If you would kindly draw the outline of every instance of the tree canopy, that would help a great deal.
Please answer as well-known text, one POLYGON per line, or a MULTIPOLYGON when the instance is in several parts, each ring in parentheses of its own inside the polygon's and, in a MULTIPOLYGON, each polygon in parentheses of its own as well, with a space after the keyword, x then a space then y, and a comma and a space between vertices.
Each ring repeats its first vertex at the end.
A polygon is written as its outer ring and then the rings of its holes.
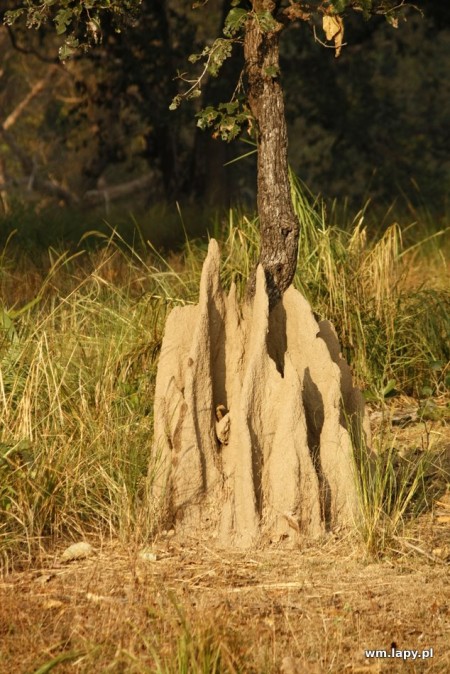
POLYGON ((210 199, 218 204, 252 198, 253 157, 223 168, 233 158, 251 152, 239 142, 241 128, 245 141, 251 120, 239 79, 243 67, 242 30, 248 11, 256 11, 265 25, 272 18, 290 30, 283 30, 280 58, 290 139, 290 163, 312 189, 331 197, 346 195, 358 206, 366 196, 390 202, 401 190, 411 198, 416 194, 442 212, 450 180, 449 151, 446 130, 449 111, 448 71, 450 13, 436 0, 415 3, 425 14, 425 19, 399 2, 265 3, 252 10, 252 3, 220 1, 190 5, 176 0, 113 2, 28 1, 23 3, 5 2, 0 16, 7 22, 0 32, 1 59, 0 100, 7 128, 2 130, 2 173, 0 183, 20 199, 33 195, 40 205, 52 200, 71 205, 104 204, 99 186, 106 180, 108 186, 147 179, 146 191, 159 199, 210 199), (170 106, 188 96, 193 100, 169 113, 170 106), (197 132, 195 127, 212 127, 210 133, 197 132), (331 35, 342 20, 344 32, 331 35), (235 140, 228 144, 214 140, 222 137, 235 140), (398 20, 401 24, 396 32, 390 25, 398 20), (374 13, 373 21, 363 20, 374 13))

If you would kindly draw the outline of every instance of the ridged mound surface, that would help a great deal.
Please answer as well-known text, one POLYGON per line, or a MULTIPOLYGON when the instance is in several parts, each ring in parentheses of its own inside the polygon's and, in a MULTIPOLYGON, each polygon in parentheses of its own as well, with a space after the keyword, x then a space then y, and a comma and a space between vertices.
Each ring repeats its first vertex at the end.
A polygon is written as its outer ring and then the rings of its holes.
POLYGON ((290 287, 277 307, 269 314, 264 272, 258 267, 255 295, 251 305, 238 306, 234 285, 227 297, 220 284, 220 257, 217 243, 212 239, 203 269, 198 306, 174 308, 167 320, 158 369, 155 398, 155 432, 153 450, 159 462, 153 488, 156 507, 180 535, 216 540, 222 546, 250 547, 256 544, 295 543, 300 536, 315 536, 336 525, 352 525, 357 517, 355 463, 348 427, 352 427, 355 436, 362 437, 364 408, 361 393, 352 386, 349 367, 342 358, 334 330, 327 321, 317 322, 308 303, 298 291, 290 287))

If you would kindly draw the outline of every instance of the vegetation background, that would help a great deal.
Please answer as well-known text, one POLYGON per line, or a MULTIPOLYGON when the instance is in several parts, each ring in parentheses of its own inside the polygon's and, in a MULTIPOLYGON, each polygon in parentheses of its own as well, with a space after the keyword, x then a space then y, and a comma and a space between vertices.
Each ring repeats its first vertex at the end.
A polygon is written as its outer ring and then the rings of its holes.
MULTIPOLYGON (((169 531, 148 550, 156 519, 148 497, 154 459, 150 452, 153 423, 152 401, 157 360, 166 314, 175 305, 195 302, 208 235, 217 236, 223 252, 223 285, 236 281, 241 291, 258 254, 258 226, 254 216, 255 158, 247 137, 226 144, 195 128, 195 111, 228 98, 240 67, 237 59, 220 79, 209 78, 200 98, 172 113, 167 109, 181 82, 173 74, 187 71, 187 58, 217 32, 229 3, 215 0, 201 14, 180 0, 143 0, 141 14, 128 19, 132 32, 105 24, 102 42, 62 64, 57 53, 61 43, 54 30, 0 27, 0 563, 5 583, 0 583, 0 671, 77 671, 196 672, 279 671, 286 652, 298 659, 299 671, 363 671, 362 646, 421 643, 438 648, 428 671, 448 671, 448 564, 450 560, 449 426, 450 357, 449 220, 450 154, 449 134, 450 8, 441 0, 420 1, 423 17, 412 11, 396 31, 381 18, 368 23, 352 20, 346 29, 347 44, 338 60, 305 30, 292 29, 285 35, 282 64, 290 134, 293 202, 302 227, 296 284, 319 314, 332 320, 369 406, 378 456, 371 470, 359 458, 362 519, 357 537, 339 542, 331 537, 290 557, 218 558, 207 549, 184 551, 171 546, 169 531), (100 556, 69 568, 57 560, 62 545, 82 539, 94 541, 100 556), (141 550, 163 562, 153 570, 141 550), (254 627, 249 641, 243 624, 254 627)), ((0 14, 18 5, 7 0, 0 14)))
MULTIPOLYGON (((64 40, 50 24, 31 31, 20 23, 0 29, 1 75, 0 79, 2 220, 2 239, 13 229, 46 245, 62 237, 77 240, 81 231, 104 217, 114 226, 133 231, 133 215, 153 243, 172 246, 183 238, 174 202, 181 204, 188 230, 201 234, 211 221, 201 213, 217 213, 232 205, 253 206, 255 197, 255 157, 244 137, 227 144, 196 128, 195 113, 206 106, 230 100, 242 66, 237 48, 218 79, 210 76, 199 98, 173 112, 167 108, 183 84, 175 75, 196 69, 187 59, 218 34, 229 7, 229 0, 214 0, 201 10, 179 0, 144 0, 137 14, 128 12, 120 29, 104 18, 101 42, 61 63, 57 52, 64 40), (229 164, 237 157, 251 153, 245 159, 229 164)), ((439 0, 424 0, 417 5, 424 15, 415 10, 407 11, 396 30, 381 16, 366 22, 359 16, 349 16, 346 25, 346 46, 337 60, 332 49, 325 49, 306 26, 296 24, 282 37, 282 69, 289 129, 291 166, 313 193, 346 202, 355 211, 371 200, 376 222, 394 202, 400 212, 423 207, 439 228, 448 213, 450 139, 447 132, 450 101, 448 73, 450 62, 450 8, 439 0)), ((1 4, 0 19, 19 3, 8 1, 1 4)))

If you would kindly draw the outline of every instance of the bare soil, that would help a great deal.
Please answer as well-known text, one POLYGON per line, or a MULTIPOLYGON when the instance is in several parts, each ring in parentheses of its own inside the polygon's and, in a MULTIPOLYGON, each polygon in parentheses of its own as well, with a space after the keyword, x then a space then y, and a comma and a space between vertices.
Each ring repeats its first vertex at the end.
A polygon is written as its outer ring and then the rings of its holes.
MULTIPOLYGON (((397 537, 379 560, 368 556, 361 541, 339 532, 296 550, 267 549, 248 552, 220 552, 206 542, 181 546, 168 534, 149 544, 149 559, 142 559, 142 547, 113 542, 91 541, 96 552, 88 558, 64 563, 60 557, 68 542, 42 556, 32 567, 14 571, 0 581, 0 674, 44 674, 54 668, 58 673, 231 672, 302 674, 325 672, 450 672, 450 492, 441 495, 430 509, 397 537), (433 650, 433 658, 413 660, 367 658, 365 649, 433 650)), ((448 428, 442 424, 414 425, 399 430, 400 443, 421 445, 433 432, 448 437, 448 428)))
POLYGON ((373 562, 362 559, 361 549, 332 540, 317 547, 293 552, 273 550, 243 554, 226 552, 221 556, 205 547, 180 550, 169 546, 155 562, 143 561, 119 546, 105 546, 95 557, 63 566, 50 559, 41 568, 11 575, 0 587, 1 674, 32 672, 61 653, 73 654, 73 659, 58 664, 58 672, 126 672, 155 671, 158 657, 176 662, 176 643, 180 635, 187 632, 201 643, 211 634, 230 654, 230 670, 252 672, 279 671, 286 655, 295 658, 298 672, 393 672, 450 672, 450 579, 446 563, 405 553, 396 559, 373 562), (393 646, 398 649, 433 649, 434 657, 424 661, 368 660, 364 649, 389 649, 393 646))

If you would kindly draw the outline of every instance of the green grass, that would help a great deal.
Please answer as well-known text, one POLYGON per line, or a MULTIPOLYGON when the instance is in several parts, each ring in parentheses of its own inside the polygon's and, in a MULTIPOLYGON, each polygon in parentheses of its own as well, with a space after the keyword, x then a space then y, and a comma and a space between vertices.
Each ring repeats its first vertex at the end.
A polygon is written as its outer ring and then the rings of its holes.
MULTIPOLYGON (((52 293, 18 319, 14 342, 6 334, 2 346, 0 393, 1 398, 0 543, 3 550, 19 548, 30 551, 49 537, 66 533, 75 535, 87 530, 126 536, 134 529, 144 500, 152 430, 152 391, 157 353, 166 311, 166 303, 141 287, 139 277, 145 272, 128 266, 120 272, 124 277, 117 286, 106 279, 123 261, 112 249, 104 252, 83 280, 78 280, 79 270, 68 265, 60 274, 72 277, 61 279, 66 291, 52 293)), ((161 290, 160 272, 156 271, 151 283, 155 290, 161 290)))
POLYGON ((445 492, 450 480, 448 451, 430 446, 419 448, 413 446, 404 451, 398 451, 395 435, 380 433, 373 444, 371 454, 365 451, 364 443, 360 444, 355 457, 355 465, 358 477, 357 484, 361 509, 359 529, 369 553, 376 557, 382 556, 387 550, 396 548, 396 541, 402 536, 409 521, 432 509, 434 500, 445 492))
MULTIPOLYGON (((143 540, 151 533, 156 517, 148 498, 153 420, 152 405, 157 359, 167 312, 175 305, 196 302, 206 241, 187 240, 183 254, 165 260, 153 248, 134 250, 117 234, 96 234, 97 246, 70 257, 50 249, 45 257, 25 255, 7 247, 0 257, 0 288, 4 303, 0 308, 0 561, 7 567, 13 560, 30 559, 58 536, 74 538, 89 534, 143 540)), ((364 226, 364 212, 349 222, 334 224, 335 210, 328 213, 321 202, 313 202, 295 180, 292 197, 302 225, 296 286, 308 297, 316 313, 333 321, 359 384, 369 398, 380 400, 397 392, 434 397, 449 395, 449 338, 450 294, 446 285, 442 251, 449 237, 442 232, 415 242, 409 229, 407 249, 402 244, 402 228, 395 222, 376 235, 364 226), (411 265, 416 269, 416 279, 410 279, 411 265), (424 272, 433 267, 433 278, 424 272)), ((257 219, 232 210, 220 231, 225 287, 235 280, 241 293, 258 254, 257 219)), ((411 510, 411 499, 396 490, 387 516, 396 519, 396 507, 403 520, 411 510)), ((373 526, 374 498, 384 498, 393 487, 390 483, 368 493, 373 502, 366 504, 373 526)), ((391 479, 379 466, 377 480, 391 479)))

